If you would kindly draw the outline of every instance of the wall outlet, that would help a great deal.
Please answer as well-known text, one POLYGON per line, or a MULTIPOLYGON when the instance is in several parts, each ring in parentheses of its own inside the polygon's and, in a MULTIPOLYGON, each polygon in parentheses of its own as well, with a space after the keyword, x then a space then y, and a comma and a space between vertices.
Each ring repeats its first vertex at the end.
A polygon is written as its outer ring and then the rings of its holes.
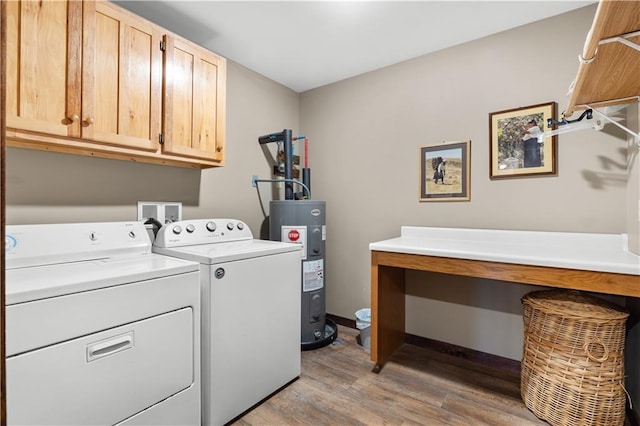
POLYGON ((138 201, 137 206, 137 220, 139 221, 145 219, 154 218, 162 224, 164 224, 182 220, 182 202, 164 202, 142 201, 138 201))
POLYGON ((257 175, 253 175, 252 178, 252 187, 257 187, 257 180, 259 179, 257 175))

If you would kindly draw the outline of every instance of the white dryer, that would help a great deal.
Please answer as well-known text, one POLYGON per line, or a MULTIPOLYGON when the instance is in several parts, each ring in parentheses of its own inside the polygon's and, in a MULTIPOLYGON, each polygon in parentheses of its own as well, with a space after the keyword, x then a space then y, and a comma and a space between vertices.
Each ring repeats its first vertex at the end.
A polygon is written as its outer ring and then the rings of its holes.
POLYGON ((300 376, 301 254, 299 245, 254 239, 249 227, 241 221, 230 219, 205 219, 174 222, 161 228, 156 237, 153 248, 155 252, 200 263, 202 314, 202 387, 203 425, 221 425, 229 422, 295 379, 300 376))
POLYGON ((200 391, 200 322, 199 273, 197 263, 170 258, 152 253, 151 242, 143 224, 136 222, 6 226, 5 240, 6 262, 6 388, 8 424, 107 425, 199 425, 201 420, 200 391))

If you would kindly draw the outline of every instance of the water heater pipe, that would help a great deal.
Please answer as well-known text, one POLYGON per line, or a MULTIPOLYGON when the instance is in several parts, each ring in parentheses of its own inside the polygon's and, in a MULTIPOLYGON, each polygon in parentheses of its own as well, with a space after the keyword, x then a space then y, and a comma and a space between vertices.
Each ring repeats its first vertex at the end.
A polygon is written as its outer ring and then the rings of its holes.
POLYGON ((285 200, 294 200, 293 185, 292 183, 293 179, 292 136, 292 129, 283 129, 283 136, 285 159, 285 200))
POLYGON ((257 183, 264 182, 281 182, 286 181, 291 183, 292 184, 297 184, 301 186, 306 191, 308 200, 309 199, 311 199, 311 195, 309 186, 304 183, 299 181, 295 179, 256 179, 253 181, 257 183))
POLYGON ((283 149, 285 158, 284 175, 285 173, 285 200, 294 200, 293 187, 293 173, 292 138, 292 129, 285 129, 281 132, 262 136, 259 137, 259 143, 262 144, 282 141, 284 145, 283 149))

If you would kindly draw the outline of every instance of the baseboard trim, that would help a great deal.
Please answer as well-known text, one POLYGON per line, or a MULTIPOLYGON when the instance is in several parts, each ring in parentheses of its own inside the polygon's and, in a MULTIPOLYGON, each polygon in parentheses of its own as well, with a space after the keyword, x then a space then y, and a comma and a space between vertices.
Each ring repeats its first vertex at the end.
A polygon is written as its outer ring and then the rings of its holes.
POLYGON ((356 327, 356 323, 355 319, 349 319, 335 315, 329 314, 327 312, 326 317, 336 323, 336 324, 355 329, 356 327))
POLYGON ((506 371, 520 375, 521 362, 507 358, 444 342, 406 333, 405 338, 405 343, 428 349, 454 357, 470 361, 484 366, 503 371, 506 371))
MULTIPOLYGON (((521 365, 520 361, 515 360, 475 350, 452 344, 407 333, 405 336, 405 343, 428 349, 454 357, 467 360, 481 365, 499 370, 511 372, 519 375, 521 365)), ((355 319, 350 319, 330 314, 325 315, 337 324, 351 328, 356 328, 356 323, 355 319)))

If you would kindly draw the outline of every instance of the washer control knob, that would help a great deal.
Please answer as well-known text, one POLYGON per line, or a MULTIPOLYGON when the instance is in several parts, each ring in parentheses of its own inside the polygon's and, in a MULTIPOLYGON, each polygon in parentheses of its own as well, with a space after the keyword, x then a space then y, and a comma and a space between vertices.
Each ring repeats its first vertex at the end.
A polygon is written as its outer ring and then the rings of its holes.
POLYGON ((134 231, 130 231, 128 235, 129 235, 130 238, 136 238, 136 235, 134 231))
POLYGON ((240 223, 236 223, 238 224, 236 225, 238 230, 243 230, 244 228, 244 224, 242 222, 238 222, 240 223))
POLYGON ((193 233, 195 230, 195 226, 192 224, 188 224, 186 227, 186 231, 189 233, 193 233))
POLYGON ((227 223, 227 229, 230 231, 234 229, 234 226, 232 222, 228 222, 230 223, 227 223))
POLYGON ((177 225, 172 228, 172 232, 177 235, 179 235, 182 231, 182 227, 178 225, 177 225))
POLYGON ((208 222, 206 225, 206 229, 211 232, 213 232, 215 231, 217 227, 215 223, 216 222, 208 222))
POLYGON ((5 246, 6 250, 10 250, 15 248, 17 246, 18 242, 16 238, 14 236, 10 235, 5 235, 5 246))

